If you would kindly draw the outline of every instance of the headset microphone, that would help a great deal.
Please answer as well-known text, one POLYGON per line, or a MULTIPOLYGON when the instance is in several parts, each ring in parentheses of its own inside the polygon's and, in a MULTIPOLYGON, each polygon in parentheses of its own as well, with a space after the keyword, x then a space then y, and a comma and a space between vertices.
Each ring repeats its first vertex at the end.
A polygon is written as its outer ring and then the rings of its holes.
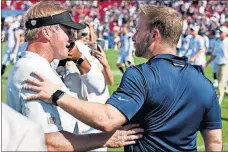
POLYGON ((68 45, 66 45, 66 48, 71 49, 73 49, 75 45, 75 42, 72 42, 68 45))

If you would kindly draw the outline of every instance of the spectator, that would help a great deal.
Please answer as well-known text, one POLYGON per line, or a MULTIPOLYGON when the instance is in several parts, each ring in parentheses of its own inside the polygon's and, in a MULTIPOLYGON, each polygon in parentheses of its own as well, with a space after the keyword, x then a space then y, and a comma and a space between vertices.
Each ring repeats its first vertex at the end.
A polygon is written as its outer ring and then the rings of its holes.
POLYGON ((201 27, 197 26, 194 26, 194 25, 190 27, 192 34, 192 38, 190 40, 189 44, 188 51, 190 51, 190 56, 189 61, 192 65, 196 65, 201 67, 202 69, 203 70, 204 70, 206 62, 205 51, 205 47, 203 38, 199 35, 198 36, 199 28, 201 27))
POLYGON ((221 105, 225 94, 227 93, 228 95, 228 89, 226 88, 227 86, 226 84, 228 80, 228 36, 227 38, 228 32, 228 28, 224 26, 222 26, 219 28, 220 34, 220 39, 217 41, 216 42, 212 58, 208 60, 207 64, 208 64, 215 58, 217 65, 217 73, 218 81, 219 97, 219 101, 220 105, 221 105))
POLYGON ((15 48, 16 42, 15 37, 15 33, 18 29, 20 25, 20 23, 18 22, 14 22, 14 17, 10 16, 5 19, 5 25, 6 25, 8 29, 7 30, 8 39, 7 40, 7 48, 3 56, 2 63, 1 75, 3 75, 5 72, 7 65, 9 65, 10 61, 13 61, 16 57, 16 56, 13 51, 14 46, 15 48))

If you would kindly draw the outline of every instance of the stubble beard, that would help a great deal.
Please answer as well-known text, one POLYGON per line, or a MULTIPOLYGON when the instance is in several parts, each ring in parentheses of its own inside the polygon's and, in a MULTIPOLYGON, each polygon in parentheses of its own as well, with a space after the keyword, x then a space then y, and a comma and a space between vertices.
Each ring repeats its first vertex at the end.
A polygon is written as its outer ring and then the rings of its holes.
POLYGON ((136 52, 135 50, 135 55, 138 57, 146 57, 148 53, 150 45, 147 41, 145 42, 146 41, 142 42, 144 41, 137 43, 135 45, 136 52))

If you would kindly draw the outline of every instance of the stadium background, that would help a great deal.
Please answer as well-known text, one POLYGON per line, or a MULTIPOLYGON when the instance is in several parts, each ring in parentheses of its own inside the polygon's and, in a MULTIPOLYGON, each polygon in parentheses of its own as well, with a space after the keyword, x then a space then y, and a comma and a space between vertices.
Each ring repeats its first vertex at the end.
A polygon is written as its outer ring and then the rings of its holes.
MULTIPOLYGON (((116 60, 118 55, 118 51, 114 51, 113 49, 110 49, 106 51, 106 53, 107 57, 112 70, 113 70, 114 74, 114 78, 115 82, 114 85, 108 87, 111 95, 117 88, 118 87, 121 80, 122 75, 119 71, 115 65, 116 65, 116 60)), ((224 148, 224 151, 228 151, 228 97, 226 96, 221 106, 222 114, 223 135, 224 148)), ((6 84, 8 76, 8 72, 10 71, 11 66, 7 66, 7 71, 2 77, 1 85, 2 91, 2 95, 1 99, 4 103, 6 100, 6 96, 5 92, 6 84)), ((11 15, 12 12, 14 16, 17 12, 19 14, 23 13, 22 8, 22 1, 16 1, 18 2, 13 4, 15 9, 13 12, 4 10, 4 12, 2 11, 2 15, 5 16, 11 15)), ((100 8, 108 7, 107 6, 115 2, 119 5, 120 5, 121 1, 117 0, 113 2, 106 0, 108 1, 99 1, 98 5, 99 5, 100 8)), ((199 133, 197 140, 198 149, 199 151, 204 150, 203 141, 199 133)), ((208 66, 205 73, 207 77, 211 80, 213 80, 212 76, 211 67, 212 66, 208 66)), ((135 64, 139 64, 145 62, 145 60, 134 57, 135 59, 135 64)), ((6 3, 7 1, 6 0, 2 0, 2 10, 7 7, 6 3)), ((2 43, 1 47, 2 53, 3 54, 6 48, 6 44, 2 43)), ((101 16, 105 14, 103 9, 99 9, 99 13, 101 16)), ((120 148, 118 149, 109 149, 109 151, 121 151, 124 149, 120 148)), ((74 20, 78 21, 77 15, 76 14, 74 20)), ((35 3, 36 1, 37 0, 33 0, 30 2, 35 3)), ((29 6, 24 6, 27 7, 29 6)), ((203 89, 202 92, 203 94, 203 89)))

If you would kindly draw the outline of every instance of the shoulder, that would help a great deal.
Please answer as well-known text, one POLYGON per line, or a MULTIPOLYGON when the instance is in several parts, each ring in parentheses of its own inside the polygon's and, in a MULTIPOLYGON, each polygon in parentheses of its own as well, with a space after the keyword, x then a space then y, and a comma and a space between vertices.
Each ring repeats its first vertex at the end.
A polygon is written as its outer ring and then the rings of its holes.
POLYGON ((123 76, 123 79, 127 78, 132 79, 141 79, 143 76, 143 70, 142 65, 133 66, 135 65, 131 66, 125 71, 125 72, 123 76))
POLYGON ((200 41, 201 41, 205 39, 200 35, 198 35, 196 39, 200 41))
POLYGON ((33 72, 36 71, 40 72, 45 73, 48 71, 49 71, 49 69, 46 64, 43 63, 38 60, 31 58, 23 58, 23 57, 19 59, 12 69, 13 70, 12 72, 14 73, 13 76, 19 78, 17 79, 22 79, 28 76, 33 72))
MULTIPOLYGON (((148 76, 149 78, 149 73, 150 75, 151 71, 153 71, 153 67, 151 67, 145 63, 135 66, 132 66, 127 69, 123 76, 123 80, 125 78, 131 79, 131 80, 136 82, 137 81, 142 81, 147 82, 145 81, 148 76)), ((151 76, 152 78, 152 75, 151 76)))

